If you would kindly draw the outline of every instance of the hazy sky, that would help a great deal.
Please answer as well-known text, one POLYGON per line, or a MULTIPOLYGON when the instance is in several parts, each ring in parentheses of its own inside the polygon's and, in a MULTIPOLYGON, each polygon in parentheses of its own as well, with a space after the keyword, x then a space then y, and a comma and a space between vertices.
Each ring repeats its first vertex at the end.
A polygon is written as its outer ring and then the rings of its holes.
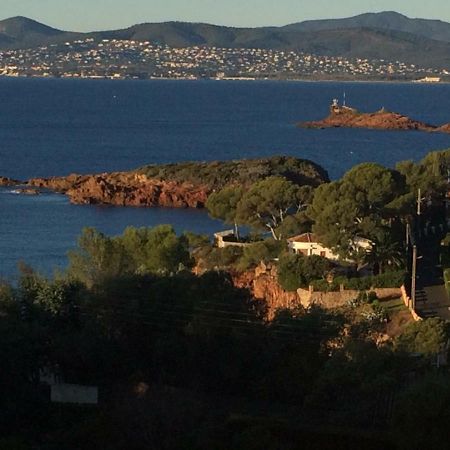
POLYGON ((0 19, 18 15, 23 15, 62 29, 81 31, 87 31, 125 27, 136 23, 172 20, 203 22, 239 26, 281 25, 309 19, 322 18, 345 17, 365 12, 392 10, 400 12, 411 17, 418 17, 439 19, 450 22, 450 0, 271 0, 0 0, 0 19))

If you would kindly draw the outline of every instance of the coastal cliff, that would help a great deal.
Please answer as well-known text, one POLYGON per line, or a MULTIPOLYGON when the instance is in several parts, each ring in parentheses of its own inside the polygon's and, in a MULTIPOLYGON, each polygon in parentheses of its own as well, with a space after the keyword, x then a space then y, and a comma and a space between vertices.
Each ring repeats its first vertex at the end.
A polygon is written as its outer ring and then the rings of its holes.
MULTIPOLYGON (((327 310, 338 309, 347 306, 349 302, 357 298, 360 293, 359 290, 344 289, 343 286, 338 292, 323 292, 300 288, 295 291, 291 292, 284 290, 278 281, 277 268, 275 264, 261 262, 256 268, 242 272, 232 272, 231 274, 234 287, 248 289, 256 300, 260 300, 264 302, 266 307, 265 315, 268 320, 272 320, 278 310, 301 310, 310 308, 314 306, 327 310)), ((391 288, 373 288, 369 290, 375 292, 379 301, 395 299, 401 297, 401 289, 395 287, 391 288)))
POLYGON ((296 291, 290 292, 284 290, 278 282, 277 269, 275 265, 267 264, 261 262, 256 268, 248 271, 231 273, 234 287, 248 289, 256 300, 260 300, 264 301, 267 308, 266 315, 267 319, 272 320, 277 310, 294 310, 303 308, 301 300, 296 291))
POLYGON ((202 162, 185 162, 173 164, 153 165, 128 172, 118 172, 87 175, 72 174, 65 177, 33 178, 24 183, 12 182, 7 185, 24 184, 32 188, 46 189, 67 195, 73 204, 99 204, 123 206, 148 207, 159 206, 163 207, 196 208, 203 208, 210 194, 227 186, 235 186, 250 187, 253 183, 271 176, 280 176, 300 185, 309 185, 315 187, 329 180, 327 172, 318 165, 310 161, 291 157, 278 156, 269 158, 250 160, 202 162))
POLYGON ((407 116, 395 112, 391 112, 384 109, 370 113, 362 113, 353 108, 343 106, 339 106, 336 102, 331 105, 329 116, 321 120, 315 121, 304 122, 297 124, 298 127, 305 128, 337 128, 341 127, 350 128, 359 128, 389 130, 415 130, 429 132, 435 132, 450 133, 450 124, 438 126, 415 120, 407 116))
POLYGON ((39 178, 29 180, 28 185, 48 189, 66 194, 74 204, 101 204, 122 206, 153 207, 151 206, 203 208, 209 192, 205 186, 195 186, 190 183, 182 183, 171 181, 161 181, 149 179, 144 175, 132 173, 117 173, 81 176, 77 175, 71 175, 67 177, 39 178))

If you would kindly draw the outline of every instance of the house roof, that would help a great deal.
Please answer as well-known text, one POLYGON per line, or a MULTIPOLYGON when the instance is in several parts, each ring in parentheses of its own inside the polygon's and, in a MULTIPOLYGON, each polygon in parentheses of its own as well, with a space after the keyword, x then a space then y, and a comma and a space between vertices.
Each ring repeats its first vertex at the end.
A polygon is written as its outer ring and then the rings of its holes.
POLYGON ((314 233, 310 233, 308 232, 289 238, 288 241, 291 242, 311 243, 318 243, 318 237, 314 233))

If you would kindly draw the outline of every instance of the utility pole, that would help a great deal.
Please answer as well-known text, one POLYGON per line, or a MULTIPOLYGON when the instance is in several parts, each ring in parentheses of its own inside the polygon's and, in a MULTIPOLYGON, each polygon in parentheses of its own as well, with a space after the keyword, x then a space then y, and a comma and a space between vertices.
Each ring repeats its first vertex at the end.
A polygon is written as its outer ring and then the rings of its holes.
POLYGON ((419 187, 418 191, 417 204, 417 224, 416 226, 418 238, 421 238, 422 234, 421 223, 421 219, 420 221, 422 210, 421 205, 423 200, 425 200, 425 198, 422 198, 421 195, 421 190, 419 187))
POLYGON ((408 221, 406 224, 406 247, 408 250, 410 243, 410 225, 408 221))
POLYGON ((417 246, 415 245, 413 246, 412 265, 411 286, 411 306, 414 311, 415 311, 416 303, 416 280, 417 258, 417 246))
POLYGON ((419 187, 418 191, 417 208, 417 215, 420 216, 421 214, 421 204, 422 200, 421 195, 421 190, 419 187))

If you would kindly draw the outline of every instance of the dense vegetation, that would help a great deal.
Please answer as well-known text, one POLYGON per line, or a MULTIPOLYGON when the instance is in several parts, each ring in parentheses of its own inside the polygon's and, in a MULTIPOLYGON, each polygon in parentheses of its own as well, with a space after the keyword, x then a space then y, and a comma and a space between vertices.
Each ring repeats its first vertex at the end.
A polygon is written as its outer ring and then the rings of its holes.
MULTIPOLYGON (((258 260, 273 261, 278 258, 279 280, 284 289, 293 290, 310 285, 321 291, 337 291, 342 284, 347 289, 366 290, 375 287, 397 287, 404 283, 408 257, 405 239, 407 229, 412 230, 427 223, 437 229, 444 230, 446 225, 443 203, 448 188, 447 169, 450 165, 450 150, 431 153, 418 163, 407 161, 399 163, 395 169, 388 169, 374 163, 360 164, 349 171, 339 180, 317 186, 301 186, 282 177, 273 176, 257 182, 246 189, 232 185, 211 194, 206 205, 211 216, 234 225, 239 237, 239 226, 247 226, 255 233, 270 232, 272 240, 263 240, 261 236, 253 235, 254 244, 245 248, 204 249, 198 254, 204 268, 238 269, 243 270, 258 265, 258 260), (346 273, 336 269, 336 265, 319 257, 307 258, 286 255, 285 237, 311 231, 316 233, 321 243, 330 248, 340 257, 346 273), (365 251, 356 244, 360 238, 368 239, 372 245, 365 251), (416 217, 418 189, 421 193, 421 221, 416 217), (268 243, 278 241, 279 245, 273 246, 269 250, 268 243)), ((424 247, 436 246, 439 238, 436 234, 424 247)), ((248 238, 241 241, 248 243, 248 238)))
POLYGON ((69 253, 69 274, 74 278, 84 283, 88 286, 92 286, 94 282, 126 275, 145 274, 168 274, 177 272, 192 266, 192 262, 189 251, 189 240, 187 236, 178 237, 172 227, 168 225, 162 225, 152 229, 146 228, 137 229, 132 227, 127 228, 122 236, 111 238, 91 228, 85 228, 79 240, 77 249, 69 253))
MULTIPOLYGON (((444 222, 441 205, 447 189, 447 168, 450 163, 450 151, 432 152, 424 160, 416 164, 410 161, 399 163, 395 169, 388 169, 374 163, 361 164, 348 171, 340 180, 316 185, 305 184, 283 170, 276 176, 272 170, 257 173, 264 178, 258 181, 245 176, 246 182, 242 184, 227 184, 231 180, 228 164, 224 175, 219 169, 213 183, 226 186, 211 194, 206 205, 210 215, 235 226, 244 225, 260 232, 269 231, 274 239, 278 240, 307 231, 314 231, 320 238, 322 243, 332 249, 344 259, 354 260, 358 265, 375 264, 379 273, 400 268, 405 264, 401 243, 405 234, 405 224, 413 224, 418 188, 422 196, 422 212, 433 220, 444 222), (362 253, 356 242, 358 238, 369 239, 373 244, 370 254, 362 253)), ((277 159, 279 168, 285 168, 287 164, 285 159, 277 159)))
POLYGON ((294 291, 300 288, 307 288, 315 280, 324 280, 328 274, 332 271, 333 264, 325 258, 315 255, 308 257, 301 255, 284 254, 280 259, 278 265, 278 281, 285 290, 290 291, 294 291))
POLYGON ((139 172, 151 178, 162 180, 172 180, 182 182, 187 182, 213 190, 221 189, 227 186, 248 186, 256 182, 272 176, 279 176, 300 185, 309 185, 316 186, 328 180, 328 173, 322 168, 313 162, 292 157, 281 156, 261 159, 228 161, 202 162, 184 162, 162 165, 151 165, 143 167, 139 172))

